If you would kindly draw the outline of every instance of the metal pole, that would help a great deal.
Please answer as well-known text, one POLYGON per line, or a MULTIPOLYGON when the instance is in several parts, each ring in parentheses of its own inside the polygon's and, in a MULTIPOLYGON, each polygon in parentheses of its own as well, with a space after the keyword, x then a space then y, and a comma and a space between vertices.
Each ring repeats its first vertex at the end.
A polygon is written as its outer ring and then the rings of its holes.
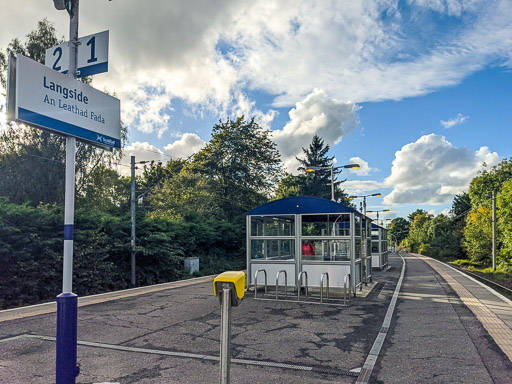
MULTIPOLYGON (((77 296, 72 291, 74 212, 75 174, 76 139, 72 137, 66 137, 66 159, 65 192, 64 228, 63 283, 62 293, 56 299, 57 305, 56 380, 56 384, 74 384, 79 373, 79 368, 77 364, 77 296)), ((68 11, 70 18, 70 45, 69 68, 68 76, 76 78, 79 8, 79 0, 74 0, 69 3, 71 7, 68 11)))
POLYGON ((331 200, 334 201, 335 201, 334 186, 334 175, 333 171, 334 167, 332 165, 331 168, 331 200))
POLYGON ((136 198, 135 193, 135 156, 131 156, 131 285, 134 286, 136 285, 136 260, 135 256, 136 226, 136 221, 135 202, 136 198))
POLYGON ((231 331, 231 287, 224 285, 223 288, 222 299, 221 322, 221 334, 220 357, 220 384, 229 384, 230 380, 230 359, 231 355, 230 351, 231 331))
POLYGON ((492 193, 492 267, 493 271, 496 271, 496 193, 494 190, 492 193))

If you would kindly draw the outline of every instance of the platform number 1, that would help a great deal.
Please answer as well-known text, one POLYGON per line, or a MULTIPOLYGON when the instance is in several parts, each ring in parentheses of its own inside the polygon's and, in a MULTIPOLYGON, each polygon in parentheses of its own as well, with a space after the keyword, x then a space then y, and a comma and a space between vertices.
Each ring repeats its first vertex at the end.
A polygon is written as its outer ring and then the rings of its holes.
POLYGON ((95 42, 96 36, 92 36, 88 41, 86 45, 89 46, 90 46, 90 57, 87 61, 87 63, 89 63, 96 62, 98 59, 95 54, 95 42))

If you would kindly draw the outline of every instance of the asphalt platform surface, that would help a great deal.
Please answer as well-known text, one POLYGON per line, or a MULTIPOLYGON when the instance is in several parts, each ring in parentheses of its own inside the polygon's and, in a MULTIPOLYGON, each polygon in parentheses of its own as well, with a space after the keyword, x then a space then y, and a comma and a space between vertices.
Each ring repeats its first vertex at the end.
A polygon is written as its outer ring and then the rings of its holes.
MULTIPOLYGON (((219 379, 219 360, 220 304, 213 294, 212 279, 203 278, 184 286, 172 283, 167 288, 147 293, 141 290, 126 297, 96 296, 78 309, 78 360, 82 370, 76 383, 216 383, 219 379)), ((348 307, 268 300, 255 300, 252 292, 248 292, 242 304, 232 310, 232 346, 231 383, 355 383, 379 333, 401 274, 403 259, 396 255, 390 255, 388 270, 375 272, 372 283, 348 307)), ((478 319, 441 275, 422 259, 412 255, 405 255, 405 272, 389 328, 368 381, 372 383, 512 383, 512 364, 507 356, 478 319)), ((55 383, 55 312, 42 305, 33 316, 30 309, 0 312, 0 383, 55 383)), ((512 310, 505 304, 503 311, 512 310)))

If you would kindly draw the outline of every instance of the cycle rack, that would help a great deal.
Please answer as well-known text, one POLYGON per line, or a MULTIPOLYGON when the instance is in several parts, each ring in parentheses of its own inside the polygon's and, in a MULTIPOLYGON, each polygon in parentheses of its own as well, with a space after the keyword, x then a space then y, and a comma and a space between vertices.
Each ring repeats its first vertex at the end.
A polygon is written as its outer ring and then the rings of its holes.
POLYGON ((254 292, 254 296, 255 300, 257 297, 257 279, 259 272, 263 272, 264 273, 265 283, 265 294, 267 294, 267 273, 265 269, 259 269, 255 271, 254 284, 255 285, 254 292))
POLYGON ((318 304, 334 306, 347 306, 347 300, 350 305, 351 300, 352 288, 350 284, 351 280, 350 272, 344 276, 344 285, 343 304, 339 303, 335 303, 335 301, 341 301, 341 298, 334 298, 330 297, 329 288, 330 290, 329 277, 328 272, 322 273, 320 279, 320 297, 311 295, 309 292, 308 275, 307 271, 303 271, 299 272, 296 282, 297 291, 297 299, 295 300, 288 299, 287 290, 287 270, 280 270, 276 276, 276 293, 275 298, 257 297, 257 287, 258 289, 257 278, 261 271, 264 275, 264 283, 265 290, 264 297, 268 292, 267 271, 264 269, 259 269, 255 271, 254 280, 254 298, 260 300, 274 300, 284 302, 295 302, 309 304, 318 304), (280 287, 279 280, 281 273, 284 273, 285 277, 284 293, 285 299, 279 299, 279 289, 280 287), (301 300, 301 289, 305 287, 305 296, 306 300, 301 300), (307 298, 319 298, 321 301, 308 301, 307 298), (302 284, 304 279, 306 284, 302 284), (347 285, 348 287, 348 297, 347 294, 347 285))
POLYGON ((287 274, 286 270, 281 270, 277 273, 276 280, 276 300, 278 300, 279 286, 279 278, 282 272, 283 273, 284 273, 285 278, 285 282, 284 289, 285 297, 287 297, 287 274))
POLYGON ((300 294, 302 286, 302 277, 304 274, 305 278, 305 294, 306 300, 308 297, 308 276, 307 271, 302 271, 298 274, 297 281, 297 301, 300 301, 300 294))
POLYGON ((323 290, 324 286, 323 281, 324 283, 324 277, 328 278, 327 279, 327 300, 329 300, 329 276, 328 272, 325 272, 321 274, 320 281, 320 303, 323 303, 323 290))
POLYGON ((348 278, 349 296, 348 294, 349 301, 350 303, 351 299, 351 294, 352 288, 350 282, 351 284, 351 277, 350 273, 349 273, 345 275, 344 280, 344 305, 346 305, 347 289, 347 278, 348 278))

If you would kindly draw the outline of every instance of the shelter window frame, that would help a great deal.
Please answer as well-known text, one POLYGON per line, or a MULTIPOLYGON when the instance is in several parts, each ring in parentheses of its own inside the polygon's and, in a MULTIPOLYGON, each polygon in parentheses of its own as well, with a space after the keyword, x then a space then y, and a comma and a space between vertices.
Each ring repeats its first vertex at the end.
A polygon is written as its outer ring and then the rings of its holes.
POLYGON ((317 262, 320 263, 345 262, 350 262, 351 258, 351 241, 350 237, 328 237, 330 238, 309 236, 307 237, 301 237, 301 260, 305 263, 317 262), (305 254, 305 250, 308 249, 308 244, 312 244, 312 254, 309 253, 305 254))
POLYGON ((311 238, 311 239, 320 237, 325 238, 349 238, 351 234, 350 217, 351 213, 319 213, 315 214, 301 214, 300 235, 301 239, 311 238), (333 226, 334 228, 334 235, 333 232, 333 226))
POLYGON ((250 236, 260 238, 264 237, 295 238, 295 215, 255 215, 250 217, 250 236))

